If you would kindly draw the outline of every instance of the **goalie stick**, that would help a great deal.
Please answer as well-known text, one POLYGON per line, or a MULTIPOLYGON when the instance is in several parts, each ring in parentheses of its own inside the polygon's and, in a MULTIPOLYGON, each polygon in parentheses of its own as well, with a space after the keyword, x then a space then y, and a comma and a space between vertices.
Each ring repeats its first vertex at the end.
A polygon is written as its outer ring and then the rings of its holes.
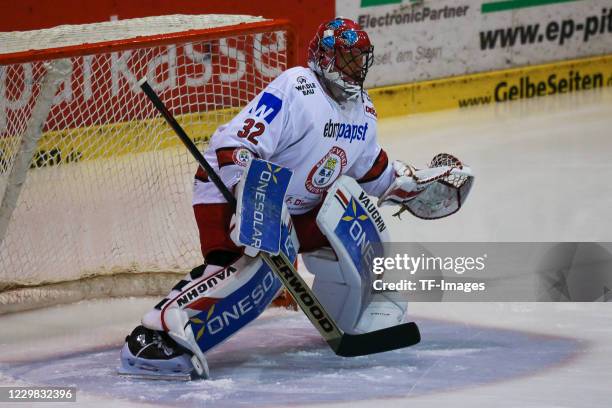
MULTIPOLYGON (((277 255, 273 255, 260 251, 258 255, 270 267, 294 298, 299 306, 335 353, 340 356, 348 357, 365 355, 393 350, 410 346, 416 344, 420 341, 420 333, 417 325, 413 322, 406 323, 362 334, 352 334, 346 333, 339 327, 332 317, 323 307, 314 294, 282 252, 277 255)), ((184 144, 202 168, 208 173, 208 177, 212 181, 232 207, 236 209, 236 199, 203 156, 196 146, 176 120, 144 77, 139 81, 139 85, 144 92, 184 144)))

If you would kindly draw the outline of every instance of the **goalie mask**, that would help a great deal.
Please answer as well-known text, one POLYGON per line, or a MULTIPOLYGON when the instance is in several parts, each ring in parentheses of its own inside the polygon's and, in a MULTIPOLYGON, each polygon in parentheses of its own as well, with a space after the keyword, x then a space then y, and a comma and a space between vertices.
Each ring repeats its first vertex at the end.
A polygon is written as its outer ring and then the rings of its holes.
POLYGON ((340 102, 355 98, 361 95, 363 91, 363 86, 367 73, 373 62, 373 48, 367 33, 356 23, 352 20, 339 17, 331 21, 320 25, 315 36, 310 43, 308 61, 309 67, 318 74, 335 98, 340 102))

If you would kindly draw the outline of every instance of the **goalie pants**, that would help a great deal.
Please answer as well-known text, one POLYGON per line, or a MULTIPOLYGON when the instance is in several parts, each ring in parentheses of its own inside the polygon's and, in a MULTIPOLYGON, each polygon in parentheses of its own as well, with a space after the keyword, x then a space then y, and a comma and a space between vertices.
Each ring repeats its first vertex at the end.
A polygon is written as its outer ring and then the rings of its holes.
MULTIPOLYGON (((216 203, 212 204, 197 204, 193 206, 198 229, 202 253, 205 259, 210 254, 215 251, 223 251, 234 253, 238 256, 242 253, 242 249, 234 244, 230 237, 230 224, 232 216, 234 212, 230 205, 226 203, 216 203)), ((325 246, 331 246, 327 239, 320 230, 316 223, 316 217, 321 206, 320 204, 305 214, 296 215, 292 215, 292 221, 300 243, 300 252, 309 252, 325 246)))

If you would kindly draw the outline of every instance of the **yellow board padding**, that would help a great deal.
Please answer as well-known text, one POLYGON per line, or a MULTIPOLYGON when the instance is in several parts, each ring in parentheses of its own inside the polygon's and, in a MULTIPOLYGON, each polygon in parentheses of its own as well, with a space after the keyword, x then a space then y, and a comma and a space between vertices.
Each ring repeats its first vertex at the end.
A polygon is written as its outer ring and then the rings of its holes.
MULTIPOLYGON (((64 163, 81 161, 168 148, 181 144, 180 140, 162 117, 158 118, 76 128, 57 131, 49 131, 44 133, 38 143, 32 162, 32 167, 42 167, 64 163)), ((228 108, 210 112, 186 114, 175 117, 194 142, 207 141, 219 125, 227 122, 238 113, 240 108, 228 108)), ((14 137, 2 137, 0 141, 0 162, 12 156, 19 143, 15 143, 14 137)))
POLYGON ((558 93, 564 93, 604 86, 612 86, 612 55, 600 56, 504 70, 460 76, 422 82, 376 88, 368 90, 380 118, 449 109, 498 103, 517 99, 538 97, 558 93))

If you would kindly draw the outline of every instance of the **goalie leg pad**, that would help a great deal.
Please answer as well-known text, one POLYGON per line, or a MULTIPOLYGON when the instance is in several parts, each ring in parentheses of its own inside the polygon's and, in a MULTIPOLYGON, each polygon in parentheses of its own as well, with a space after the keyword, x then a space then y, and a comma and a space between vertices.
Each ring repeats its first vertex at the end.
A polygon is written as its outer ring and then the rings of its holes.
POLYGON ((406 309, 406 302, 398 299, 383 298, 373 290, 372 284, 376 277, 373 273, 371 264, 373 257, 384 255, 380 244, 389 240, 387 228, 379 213, 376 205, 353 179, 342 175, 330 189, 317 217, 317 224, 330 243, 333 249, 322 249, 302 256, 308 269, 315 274, 313 290, 320 301, 330 312, 344 331, 351 333, 363 333, 398 324, 403 321, 406 309))
POLYGON ((215 272, 185 288, 182 292, 163 307, 161 313, 161 322, 164 329, 177 343, 193 352, 197 356, 215 347, 260 315, 272 301, 281 287, 281 283, 270 269, 261 259, 243 256, 235 263, 225 268, 220 268, 215 272))
POLYGON ((204 353, 215 347, 260 315, 272 301, 281 288, 281 283, 270 269, 261 259, 244 256, 237 261, 226 267, 207 265, 200 267, 197 278, 187 282, 187 277, 174 288, 166 299, 142 318, 147 327, 153 326, 152 331, 166 333, 174 342, 190 353, 179 361, 161 362, 146 358, 139 359, 123 347, 121 374, 132 374, 145 372, 149 377, 160 376, 166 377, 177 371, 184 373, 182 367, 187 363, 183 361, 186 357, 193 377, 208 378, 208 368, 204 353))
POLYGON ((143 316, 141 320, 143 326, 150 329, 158 331, 164 331, 164 330, 161 320, 161 314, 162 308, 168 304, 173 299, 181 294, 185 287, 194 285, 206 280, 211 276, 217 273, 224 268, 220 266, 203 264, 195 268, 176 284, 165 298, 156 305, 143 316))
POLYGON ((314 274, 313 290, 317 298, 332 316, 343 330, 356 333, 365 333, 397 325, 406 322, 408 302, 399 292, 380 292, 367 297, 362 297, 362 284, 355 284, 355 279, 344 280, 344 276, 352 276, 360 279, 356 269, 343 270, 336 256, 331 248, 322 248, 313 252, 302 254, 303 261, 308 270, 314 274), (369 299, 369 303, 362 305, 365 299, 369 299))
POLYGON ((364 311, 355 327, 355 332, 362 333, 370 332, 389 327, 398 325, 407 322, 407 310, 408 302, 399 292, 382 292, 374 295, 364 311))
POLYGON ((342 330, 351 332, 360 312, 362 299, 361 292, 361 280, 355 269, 343 270, 336 256, 331 248, 322 248, 316 251, 302 254, 302 259, 307 269, 315 275, 312 289, 317 298, 334 319, 342 330))

